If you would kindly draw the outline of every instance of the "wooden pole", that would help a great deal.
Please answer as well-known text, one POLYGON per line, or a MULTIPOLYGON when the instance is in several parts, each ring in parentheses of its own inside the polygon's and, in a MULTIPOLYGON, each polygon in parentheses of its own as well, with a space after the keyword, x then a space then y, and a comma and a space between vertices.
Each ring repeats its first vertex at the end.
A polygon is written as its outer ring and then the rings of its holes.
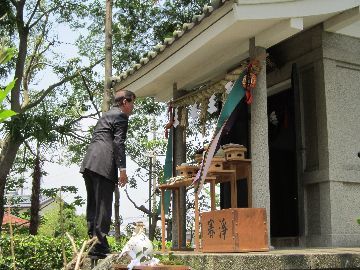
POLYGON ((195 191, 195 206, 194 204, 195 212, 195 252, 196 252, 200 251, 199 238, 199 213, 198 196, 198 192, 195 191))
MULTIPOLYGON (((104 83, 104 87, 102 107, 102 112, 108 111, 112 102, 113 96, 111 89, 112 85, 111 79, 112 75, 112 12, 113 0, 106 0, 106 5, 105 28, 105 64, 104 83)), ((120 241, 120 213, 119 209, 120 205, 119 200, 120 202, 120 194, 118 186, 116 186, 115 189, 114 203, 115 217, 115 237, 117 241, 120 241)))
POLYGON ((175 191, 177 204, 176 203, 177 213, 176 218, 178 226, 178 249, 181 249, 182 245, 182 222, 180 221, 184 221, 181 217, 180 208, 181 210, 180 201, 180 187, 175 191))
MULTIPOLYGON (((186 187, 179 187, 179 199, 175 201, 173 199, 173 212, 172 235, 173 246, 179 249, 186 248, 186 187), (180 224, 175 219, 178 215, 182 221, 185 221, 180 224), (177 213, 178 209, 180 211, 179 216, 177 213), (181 232, 180 236, 176 235, 181 232), (179 203, 179 206, 176 205, 179 203), (181 228, 178 227, 181 226, 181 228)), ((185 128, 179 125, 175 128, 173 128, 173 175, 176 176, 176 166, 186 162, 186 139, 185 128)), ((178 90, 176 81, 173 85, 173 98, 178 98, 184 95, 187 92, 180 90, 178 90)), ((181 111, 185 108, 179 108, 179 112, 180 120, 181 122, 181 111)), ((173 198, 175 197, 173 193, 173 198)))
POLYGON ((150 232, 151 223, 151 219, 152 219, 151 215, 152 211, 152 203, 151 199, 152 191, 152 180, 153 176, 152 175, 153 162, 153 158, 151 155, 149 158, 149 176, 148 183, 149 181, 148 194, 148 203, 149 213, 148 217, 149 221, 149 230, 150 232))
POLYGON ((216 209, 215 194, 215 190, 216 184, 215 180, 211 180, 210 184, 210 188, 211 204, 211 211, 215 211, 216 209))
POLYGON ((162 251, 164 254, 166 250, 165 247, 165 215, 164 200, 165 198, 164 191, 165 190, 161 189, 161 219, 162 227, 161 225, 162 231, 162 251))
POLYGON ((115 221, 115 239, 117 243, 120 243, 121 234, 120 229, 120 215, 119 211, 120 205, 120 199, 119 201, 120 196, 119 192, 119 189, 116 185, 115 190, 115 198, 114 203, 115 221), (117 217, 119 218, 116 218, 117 217))
POLYGON ((104 89, 102 107, 102 112, 106 112, 110 109, 110 105, 112 101, 111 83, 112 69, 112 7, 113 3, 112 0, 106 0, 106 7, 105 30, 105 68, 104 85, 104 89))

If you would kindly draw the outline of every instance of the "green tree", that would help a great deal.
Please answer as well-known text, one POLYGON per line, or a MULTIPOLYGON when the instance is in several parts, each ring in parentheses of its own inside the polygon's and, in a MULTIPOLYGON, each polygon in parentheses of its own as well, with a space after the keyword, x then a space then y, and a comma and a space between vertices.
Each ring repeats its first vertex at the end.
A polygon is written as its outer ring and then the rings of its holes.
MULTIPOLYGON (((103 28, 104 24, 105 5, 103 1, 56 0, 52 1, 22 0, 20 1, 6 0, 6 26, 0 30, 10 34, 16 32, 19 36, 11 39, 17 46, 19 54, 14 64, 15 75, 18 79, 10 99, 11 108, 20 114, 0 127, 0 132, 3 136, 0 158, 0 204, 3 205, 3 191, 15 159, 21 160, 19 153, 26 153, 34 158, 37 142, 40 141, 42 146, 41 152, 43 157, 49 152, 52 156, 51 160, 60 159, 78 163, 82 158, 85 149, 88 144, 92 129, 83 132, 80 123, 87 113, 93 117, 98 116, 102 97, 103 77, 95 69, 83 68, 83 58, 94 65, 104 54, 103 48, 104 40, 103 28), (63 61, 61 57, 51 50, 61 42, 55 35, 54 26, 60 23, 67 23, 74 29, 83 30, 77 42, 79 50, 79 57, 63 61), (36 87, 39 75, 49 71, 50 66, 53 73, 57 74, 59 81, 43 89, 36 87), (71 154, 64 155, 63 145, 68 147, 71 154)), ((113 65, 116 75, 127 69, 145 53, 184 23, 189 22, 194 14, 201 13, 204 1, 162 1, 144 0, 127 1, 118 0, 114 2, 113 30, 113 65)), ((165 111, 165 106, 149 98, 137 100, 137 110, 133 116, 129 130, 128 154, 140 167, 131 179, 131 187, 136 188, 136 179, 147 181, 150 163, 145 154, 153 152, 164 153, 165 140, 159 134, 153 138, 152 132, 163 132, 161 116, 165 111), (155 125, 151 121, 155 118, 155 125)), ((157 179, 161 179, 161 166, 157 160, 152 169, 157 179)), ((139 206, 146 214, 151 214, 148 208, 139 206)), ((2 211, 0 211, 0 221, 2 218, 2 211)))
POLYGON ((72 207, 66 204, 63 210, 63 217, 60 216, 60 205, 61 204, 57 203, 57 207, 51 211, 44 214, 38 233, 41 235, 51 237, 60 237, 62 234, 62 229, 60 225, 63 221, 64 230, 76 239, 87 239, 87 229, 86 220, 84 215, 77 215, 74 207, 72 207))
MULTIPOLYGON (((200 0, 194 1, 165 1, 141 0, 128 1, 114 0, 112 33, 113 37, 113 66, 117 75, 132 66, 133 62, 138 62, 142 56, 157 44, 163 42, 164 38, 172 35, 173 31, 180 28, 184 22, 191 22, 193 15, 201 13, 203 6, 207 1, 200 0)), ((130 179, 130 188, 137 188, 137 181, 147 182, 149 178, 150 159, 148 155, 152 153, 164 154, 166 142, 162 137, 166 106, 156 102, 151 98, 137 99, 136 109, 131 119, 128 132, 127 147, 128 156, 139 165, 135 173, 130 179)), ((91 58, 103 51, 104 38, 103 31, 103 14, 105 14, 105 5, 100 1, 94 1, 89 8, 91 19, 88 29, 88 35, 84 35, 78 42, 80 55, 91 58)), ((151 210, 143 205, 139 205, 129 197, 135 207, 151 217, 153 226, 150 227, 150 239, 154 237, 156 222, 159 218, 156 209, 151 210)), ((158 159, 151 167, 152 177, 162 179, 162 167, 158 159)), ((71 146, 72 149, 76 149, 75 156, 81 158, 83 149, 77 146, 71 146)))
POLYGON ((37 147, 35 142, 39 141, 47 145, 58 145, 65 142, 67 137, 77 137, 76 130, 79 126, 77 122, 84 118, 87 108, 83 102, 85 93, 83 85, 77 93, 72 87, 78 85, 68 83, 85 73, 92 74, 92 68, 101 61, 96 59, 86 68, 79 58, 75 58, 66 60, 53 50, 61 41, 53 29, 59 24, 67 24, 71 27, 78 29, 84 25, 82 20, 87 14, 87 2, 78 0, 56 0, 50 1, 30 0, 10 1, 4 3, 6 17, 2 24, 8 26, 6 30, 10 34, 9 43, 16 44, 18 54, 14 61, 14 76, 16 80, 9 101, 11 109, 19 115, 1 124, 0 131, 2 138, 0 145, 0 221, 3 217, 4 190, 19 149, 25 143, 31 148, 37 147), (39 82, 44 74, 54 74, 55 83, 43 88, 39 86, 39 82))

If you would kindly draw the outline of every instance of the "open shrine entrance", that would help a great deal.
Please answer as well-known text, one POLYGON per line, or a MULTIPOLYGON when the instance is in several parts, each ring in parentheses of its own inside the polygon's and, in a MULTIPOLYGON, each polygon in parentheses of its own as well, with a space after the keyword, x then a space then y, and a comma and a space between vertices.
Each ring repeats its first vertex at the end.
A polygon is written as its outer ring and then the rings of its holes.
MULTIPOLYGON (((294 97, 294 92, 290 88, 268 97, 268 106, 269 124, 268 128, 269 140, 269 154, 270 208, 270 226, 272 243, 279 246, 286 245, 298 245, 299 227, 298 194, 298 187, 296 161, 296 151, 294 97)), ((223 137, 220 144, 234 143, 243 145, 248 149, 247 158, 250 158, 249 127, 250 115, 246 102, 241 102, 238 106, 237 118, 230 132, 223 137)), ((248 207, 247 183, 246 179, 237 179, 237 201, 239 209, 248 207)), ((222 183, 220 186, 220 209, 226 209, 231 207, 230 183, 222 183)))
POLYGON ((296 158, 295 108, 294 103, 294 91, 290 88, 275 94, 268 97, 268 104, 267 104, 269 120, 268 126, 269 146, 269 158, 270 214, 270 227, 272 244, 276 246, 289 246, 298 245, 299 227, 298 188, 296 158))

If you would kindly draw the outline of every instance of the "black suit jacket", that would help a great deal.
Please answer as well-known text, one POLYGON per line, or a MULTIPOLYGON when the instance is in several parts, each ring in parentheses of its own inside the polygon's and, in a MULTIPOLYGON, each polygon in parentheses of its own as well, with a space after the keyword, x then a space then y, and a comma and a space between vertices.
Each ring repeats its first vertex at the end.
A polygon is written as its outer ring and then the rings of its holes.
POLYGON ((101 117, 98 121, 95 128, 91 142, 88 148, 81 167, 80 172, 83 173, 87 169, 105 177, 115 182, 118 180, 118 168, 126 168, 125 143, 128 124, 128 116, 122 112, 118 107, 113 107, 101 117))

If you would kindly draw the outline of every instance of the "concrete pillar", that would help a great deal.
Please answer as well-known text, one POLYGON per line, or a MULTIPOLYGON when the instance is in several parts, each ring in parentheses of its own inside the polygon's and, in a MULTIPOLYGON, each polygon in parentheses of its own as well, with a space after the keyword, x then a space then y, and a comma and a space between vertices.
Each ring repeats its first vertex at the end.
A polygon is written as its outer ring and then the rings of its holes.
POLYGON ((265 59, 266 49, 255 46, 255 38, 251 38, 249 44, 250 59, 260 57, 261 70, 257 78, 257 84, 252 93, 253 95, 253 101, 251 105, 251 138, 250 142, 252 165, 252 208, 266 208, 267 215, 268 233, 270 240, 270 200, 269 177, 269 160, 268 135, 267 97, 266 74, 266 63, 265 59))

